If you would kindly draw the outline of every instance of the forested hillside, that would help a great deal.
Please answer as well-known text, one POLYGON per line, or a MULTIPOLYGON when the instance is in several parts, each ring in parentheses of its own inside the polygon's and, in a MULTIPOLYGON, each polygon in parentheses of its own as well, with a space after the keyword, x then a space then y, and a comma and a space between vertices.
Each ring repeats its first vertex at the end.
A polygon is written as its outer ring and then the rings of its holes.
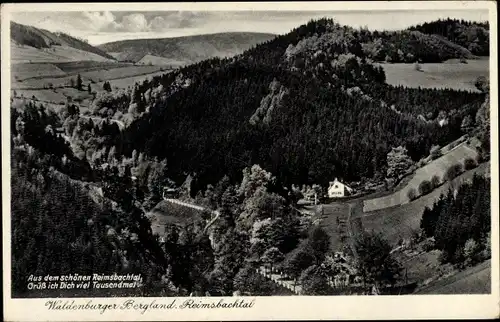
POLYGON ((256 44, 273 38, 274 34, 262 33, 240 32, 234 32, 230 33, 221 33, 157 39, 136 39, 112 42, 97 46, 101 49, 109 53, 116 53, 117 60, 124 61, 137 62, 147 55, 162 57, 188 64, 193 63, 216 56, 221 57, 229 57, 240 53, 256 44))
MULTIPOLYGON (((393 146, 405 145, 414 161, 427 156, 432 145, 442 145, 460 136, 462 119, 468 115, 473 117, 484 100, 484 94, 452 91, 412 89, 388 86, 383 71, 363 49, 361 32, 326 19, 309 23, 257 46, 234 58, 206 60, 155 79, 151 82, 137 86, 135 96, 141 102, 145 102, 153 89, 162 93, 147 106, 149 112, 132 124, 125 133, 124 153, 128 155, 135 149, 168 161, 168 174, 176 180, 183 180, 185 173, 197 173, 197 183, 203 187, 227 174, 233 179, 238 178, 243 167, 257 163, 277 176, 278 180, 286 185, 294 183, 326 183, 334 177, 351 180, 381 176, 385 171, 387 154, 393 146), (447 119, 447 125, 440 126, 437 119, 447 119)), ((434 49, 419 53, 410 48, 415 58, 434 60, 437 53, 442 59, 450 58, 434 49)))
MULTIPOLYGON (((11 178, 12 194, 11 198, 12 240, 12 271, 13 297, 43 295, 44 291, 28 293, 27 278, 30 274, 37 275, 91 274, 96 272, 143 273, 144 289, 133 290, 132 294, 148 294, 155 291, 155 287, 158 283, 157 271, 164 266, 165 257, 154 236, 150 233, 150 223, 139 208, 134 204, 134 200, 139 200, 131 183, 130 171, 119 173, 115 166, 102 170, 91 166, 85 156, 75 156, 71 146, 56 130, 62 125, 59 116, 42 106, 28 102, 21 112, 11 108, 12 125, 11 178)), ((89 129, 98 137, 103 138, 102 144, 112 144, 104 140, 110 131, 102 126, 89 129)), ((76 296, 74 290, 49 293, 55 296, 76 296)), ((81 124, 76 124, 75 135, 86 133, 81 124)), ((129 290, 125 290, 122 295, 131 294, 129 290)), ((108 290, 98 293, 104 295, 108 290)))
POLYGON ((451 190, 440 198, 431 208, 424 208, 421 226, 427 237, 433 237, 435 242, 434 247, 442 251, 441 262, 451 262, 457 264, 473 265, 491 256, 491 244, 490 237, 491 231, 490 191, 491 183, 489 179, 479 176, 474 176, 472 182, 461 186, 455 191, 451 190))
POLYGON ((425 23, 409 28, 411 30, 419 31, 426 34, 433 35, 439 35, 458 45, 459 45, 469 50, 472 54, 480 56, 489 56, 489 22, 482 23, 453 19, 449 19, 441 20, 425 23))

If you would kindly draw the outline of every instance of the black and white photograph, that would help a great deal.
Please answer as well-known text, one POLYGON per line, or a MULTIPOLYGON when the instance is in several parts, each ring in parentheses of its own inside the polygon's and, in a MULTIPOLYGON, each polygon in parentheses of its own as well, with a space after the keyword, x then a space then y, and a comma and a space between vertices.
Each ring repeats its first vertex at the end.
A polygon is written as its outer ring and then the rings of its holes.
POLYGON ((353 10, 325 10, 319 5, 303 10, 265 10, 210 10, 192 5, 187 10, 169 9, 168 4, 135 11, 111 2, 108 10, 65 10, 30 10, 28 5, 10 11, 2 32, 2 76, 8 107, 2 102, 2 152, 3 166, 3 204, 8 203, 7 249, 10 268, 8 289, 11 299, 42 299, 45 310, 77 310, 77 299, 100 298, 167 298, 163 308, 251 308, 263 297, 307 297, 332 296, 331 301, 343 296, 484 295, 498 294, 492 276, 493 242, 498 243, 498 195, 491 193, 498 181, 498 145, 490 133, 497 130, 496 81, 490 85, 493 33, 489 8, 353 10), (202 301, 224 298, 209 305, 202 301))

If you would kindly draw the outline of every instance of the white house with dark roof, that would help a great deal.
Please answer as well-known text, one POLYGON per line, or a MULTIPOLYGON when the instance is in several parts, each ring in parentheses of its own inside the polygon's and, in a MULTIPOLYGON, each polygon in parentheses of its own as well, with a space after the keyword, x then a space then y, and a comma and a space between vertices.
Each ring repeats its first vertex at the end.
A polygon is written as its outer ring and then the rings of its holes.
POLYGON ((328 190, 328 197, 331 198, 336 198, 348 196, 353 193, 353 189, 341 182, 336 178, 335 179, 332 183, 331 181, 328 190))

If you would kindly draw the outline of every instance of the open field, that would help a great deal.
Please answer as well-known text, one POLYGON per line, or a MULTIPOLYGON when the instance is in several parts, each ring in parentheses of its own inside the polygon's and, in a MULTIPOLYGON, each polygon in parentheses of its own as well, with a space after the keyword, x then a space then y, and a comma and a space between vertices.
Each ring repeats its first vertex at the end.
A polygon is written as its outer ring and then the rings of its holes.
POLYGON ((439 262, 438 259, 440 252, 439 250, 433 250, 428 252, 424 252, 405 260, 402 258, 400 258, 402 265, 406 270, 408 282, 414 282, 421 283, 427 280, 434 278, 438 273, 448 270, 452 270, 451 265, 447 264, 442 267, 439 262))
MULTIPOLYGON (((143 75, 139 75, 130 77, 116 79, 110 80, 109 81, 113 89, 124 89, 130 86, 132 87, 135 83, 140 83, 144 81, 146 79, 151 79, 155 76, 164 74, 170 72, 167 70, 163 71, 159 71, 152 73, 143 75)), ((98 89, 102 89, 104 82, 98 82, 100 83, 96 83, 96 85, 98 89)))
POLYGON ((168 66, 172 68, 177 68, 186 65, 186 63, 187 62, 174 59, 157 56, 151 55, 147 54, 149 55, 146 55, 136 63, 139 65, 153 65, 162 66, 160 65, 168 66))
MULTIPOLYGON (((155 75, 168 72, 168 70, 162 71, 163 68, 158 66, 129 66, 125 67, 106 69, 102 69, 79 73, 85 86, 88 83, 99 83, 99 87, 102 89, 103 82, 107 80, 120 80, 120 86, 125 87, 124 84, 133 85, 137 79, 144 79, 151 75, 155 75)), ((40 90, 56 87, 69 87, 72 83, 76 83, 76 74, 69 75, 62 73, 62 74, 39 78, 31 78, 24 80, 14 78, 11 84, 11 89, 40 90)))
POLYGON ((156 66, 129 66, 125 67, 106 69, 101 69, 93 71, 85 72, 80 74, 83 80, 99 82, 103 80, 110 80, 135 76, 140 75, 148 74, 156 72, 161 71, 162 67, 156 66))
POLYGON ((415 292, 415 294, 487 294, 491 293, 491 260, 488 260, 475 266, 464 270, 450 276, 435 281, 415 292))
POLYGON ((467 158, 471 158, 475 160, 478 154, 474 148, 470 147, 464 142, 448 152, 448 153, 440 157, 426 165, 416 170, 414 175, 405 187, 390 195, 364 201, 363 211, 368 212, 391 207, 407 203, 409 202, 408 193, 413 188, 418 195, 418 188, 421 182, 425 180, 430 180, 436 174, 442 181, 444 175, 449 167, 454 164, 461 163, 467 158))
POLYGON ((385 63, 381 64, 385 71, 387 83, 396 86, 400 85, 415 88, 419 87, 426 88, 446 88, 458 90, 463 90, 476 92, 479 90, 473 85, 478 76, 489 76, 489 60, 486 56, 480 59, 474 60, 470 60, 465 64, 456 61, 452 61, 441 63, 432 63, 420 64, 422 70, 417 72, 413 64, 406 64, 402 63, 392 64, 385 63))
POLYGON ((73 102, 77 103, 81 106, 88 106, 92 97, 92 95, 85 91, 79 91, 74 88, 57 88, 55 89, 31 90, 15 90, 16 94, 16 98, 23 98, 30 99, 34 96, 36 100, 45 103, 53 103, 59 105, 64 105, 70 96, 73 102))
POLYGON ((31 100, 34 95, 35 99, 44 102, 52 102, 57 104, 61 102, 66 103, 66 97, 61 91, 57 91, 46 89, 48 90, 16 90, 17 98, 23 97, 31 100))
POLYGON ((164 235, 165 231, 165 225, 184 225, 192 223, 198 221, 202 220, 202 211, 187 207, 163 200, 156 205, 146 216, 151 220, 151 226, 154 234, 164 235))
POLYGON ((336 202, 336 203, 325 204, 320 206, 318 214, 314 217, 320 219, 320 225, 330 236, 330 247, 332 251, 340 251, 343 244, 347 242, 347 238, 349 238, 348 231, 348 224, 349 204, 347 203, 336 202))
POLYGON ((28 64, 23 63, 19 64, 11 64, 11 75, 12 81, 17 80, 24 80, 29 78, 38 77, 42 77, 63 76, 67 74, 65 72, 54 64, 46 63, 38 63, 28 64))
POLYGON ((431 206, 440 196, 448 191, 450 187, 455 187, 464 182, 471 180, 475 173, 489 176, 490 168, 490 162, 480 164, 477 168, 465 172, 451 182, 446 182, 442 185, 430 193, 411 202, 397 206, 364 213, 356 212, 353 215, 353 219, 362 226, 357 228, 369 231, 381 232, 384 236, 391 244, 396 245, 400 239, 405 239, 410 238, 413 232, 419 229, 421 217, 425 206, 431 206))
POLYGON ((11 60, 12 64, 19 63, 27 63, 34 62, 38 63, 47 62, 60 62, 83 61, 112 61, 112 60, 96 54, 86 51, 67 46, 58 46, 54 45, 49 48, 43 48, 39 49, 28 46, 21 46, 11 42, 11 60))
POLYGON ((85 72, 95 70, 117 68, 131 66, 131 63, 125 63, 113 61, 75 61, 71 62, 53 63, 60 69, 69 74, 73 74, 85 72))
MULTIPOLYGON (((105 70, 128 67, 134 67, 133 65, 126 63, 120 63, 112 61, 104 61, 100 62, 96 61, 78 61, 76 62, 64 62, 42 63, 19 63, 11 65, 11 77, 12 81, 25 81, 33 78, 37 79, 46 78, 64 77, 92 71, 105 70)), ((133 75, 134 75, 146 72, 151 69, 156 70, 160 68, 144 68, 144 66, 137 66, 138 72, 128 72, 133 75)))

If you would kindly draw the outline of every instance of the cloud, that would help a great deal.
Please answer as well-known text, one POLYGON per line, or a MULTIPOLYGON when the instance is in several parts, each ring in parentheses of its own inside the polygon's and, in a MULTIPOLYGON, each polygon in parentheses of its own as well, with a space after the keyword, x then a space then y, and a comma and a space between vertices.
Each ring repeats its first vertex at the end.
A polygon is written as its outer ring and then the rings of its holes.
POLYGON ((334 18, 337 22, 355 27, 367 25, 370 29, 402 29, 414 24, 446 17, 463 18, 467 20, 487 20, 488 12, 484 10, 440 11, 408 11, 309 11, 300 12, 294 11, 138 11, 134 11, 39 12, 15 12, 12 17, 14 21, 24 24, 53 31, 63 31, 71 35, 88 39, 93 44, 122 39, 144 37, 142 38, 173 37, 220 32, 239 31, 268 32, 278 34, 286 33, 314 18, 329 17, 334 18))
POLYGON ((118 31, 122 27, 115 21, 116 19, 112 12, 107 11, 101 12, 90 12, 82 12, 83 17, 88 21, 88 25, 89 29, 96 31, 118 31))
POLYGON ((137 12, 133 13, 127 12, 112 12, 107 11, 103 12, 83 12, 84 17, 93 31, 102 32, 147 32, 164 31, 169 29, 188 28, 195 26, 197 23, 201 23, 205 15, 201 13, 182 11, 172 12, 151 12, 141 13, 137 12))
POLYGON ((150 30, 148 22, 143 14, 142 14, 136 13, 138 14, 133 14, 122 17, 122 21, 119 25, 124 31, 133 32, 141 32, 148 31, 150 30))
POLYGON ((189 28, 195 26, 195 21, 199 18, 192 13, 188 12, 180 12, 168 15, 156 16, 150 21, 149 27, 151 31, 164 31, 168 29, 189 28))

